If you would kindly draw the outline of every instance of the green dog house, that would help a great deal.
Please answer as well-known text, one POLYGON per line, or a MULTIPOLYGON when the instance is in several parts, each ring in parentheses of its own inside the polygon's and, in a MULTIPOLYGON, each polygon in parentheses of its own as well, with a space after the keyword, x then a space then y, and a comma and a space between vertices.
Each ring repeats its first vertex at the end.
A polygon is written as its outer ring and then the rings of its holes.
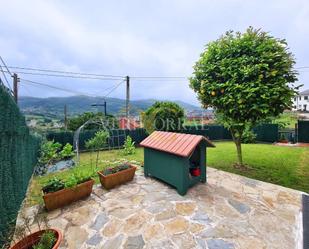
POLYGON ((139 144, 144 148, 144 173, 146 177, 151 176, 161 180, 175 187, 180 195, 186 195, 188 188, 199 182, 206 183, 206 147, 216 147, 204 136, 169 132, 155 131, 139 144))

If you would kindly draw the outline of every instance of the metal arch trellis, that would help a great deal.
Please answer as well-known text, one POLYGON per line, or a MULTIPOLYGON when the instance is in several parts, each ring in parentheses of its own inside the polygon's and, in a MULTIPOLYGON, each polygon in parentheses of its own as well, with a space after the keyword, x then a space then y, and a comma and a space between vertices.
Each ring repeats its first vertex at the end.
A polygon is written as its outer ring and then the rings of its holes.
POLYGON ((109 150, 114 149, 118 149, 122 148, 122 144, 121 141, 124 141, 126 137, 126 133, 125 130, 119 129, 113 129, 110 127, 109 120, 106 118, 99 118, 89 119, 74 132, 73 143, 74 150, 76 153, 77 163, 79 163, 80 159, 80 151, 79 144, 80 134, 86 125, 93 124, 95 124, 99 126, 101 131, 102 130, 106 131, 109 133, 109 137, 107 143, 107 147, 101 149, 107 149, 109 150))

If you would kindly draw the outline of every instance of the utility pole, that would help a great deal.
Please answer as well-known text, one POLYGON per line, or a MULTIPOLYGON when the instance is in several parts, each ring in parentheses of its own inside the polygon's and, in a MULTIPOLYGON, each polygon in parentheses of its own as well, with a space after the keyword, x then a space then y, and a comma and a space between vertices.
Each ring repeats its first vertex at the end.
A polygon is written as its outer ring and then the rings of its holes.
POLYGON ((64 108, 64 122, 65 130, 67 130, 67 106, 65 103, 64 108))
POLYGON ((18 103, 18 85, 19 79, 17 74, 15 72, 13 75, 13 90, 15 102, 18 103))
POLYGON ((130 80, 129 76, 126 76, 126 117, 128 120, 129 116, 129 112, 130 96, 130 80))
POLYGON ((107 105, 105 99, 103 104, 93 104, 90 106, 96 106, 96 107, 100 106, 104 106, 104 115, 107 116, 107 105))

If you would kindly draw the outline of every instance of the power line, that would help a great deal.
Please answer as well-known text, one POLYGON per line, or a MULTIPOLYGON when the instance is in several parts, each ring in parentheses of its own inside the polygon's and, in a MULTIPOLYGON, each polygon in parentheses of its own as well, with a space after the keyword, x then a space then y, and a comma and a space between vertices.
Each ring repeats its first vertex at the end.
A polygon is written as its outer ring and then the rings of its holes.
POLYGON ((93 95, 81 92, 75 91, 71 89, 62 88, 54 86, 48 84, 35 81, 25 79, 21 78, 24 82, 28 82, 28 83, 42 86, 58 90, 66 92, 73 93, 81 95, 95 96, 97 95, 93 95))
POLYGON ((7 84, 7 85, 12 92, 12 90, 11 86, 5 74, 5 71, 3 70, 1 65, 0 64, 0 69, 2 73, 7 84))
POLYGON ((31 71, 49 72, 56 73, 66 74, 79 75, 85 75, 89 76, 104 77, 120 78, 124 78, 124 76, 115 75, 105 74, 87 73, 80 72, 64 71, 59 70, 43 69, 35 68, 25 67, 9 66, 9 68, 14 69, 26 70, 31 71))
POLYGON ((0 55, 0 60, 1 60, 4 66, 10 75, 12 78, 13 76, 13 74, 12 74, 7 66, 4 61, 2 57, 0 55))
MULTIPOLYGON (((110 78, 98 77, 82 76, 83 75, 78 76, 74 75, 67 75, 55 74, 39 73, 27 72, 17 71, 14 73, 23 74, 39 76, 57 77, 70 78, 82 79, 99 80, 104 80, 108 81, 119 80, 119 78, 110 78)), ((6 72, 8 71, 3 71, 6 72)))
POLYGON ((104 96, 102 97, 105 98, 108 96, 120 86, 124 81, 123 79, 122 81, 121 81, 114 87, 104 96))

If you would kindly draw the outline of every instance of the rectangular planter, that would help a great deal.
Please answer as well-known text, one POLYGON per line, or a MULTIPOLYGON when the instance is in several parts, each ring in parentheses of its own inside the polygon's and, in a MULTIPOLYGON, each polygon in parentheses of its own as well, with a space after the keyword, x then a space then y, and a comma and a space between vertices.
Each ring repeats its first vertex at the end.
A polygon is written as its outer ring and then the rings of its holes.
POLYGON ((133 180, 135 174, 136 168, 135 166, 131 165, 130 164, 130 168, 120 171, 116 173, 105 176, 100 170, 98 173, 101 184, 105 189, 111 189, 119 185, 130 181, 133 180))
POLYGON ((94 179, 93 181, 92 179, 88 181, 77 185, 76 187, 64 189, 51 193, 44 194, 43 197, 46 209, 49 211, 55 209, 65 206, 71 203, 76 201, 87 197, 91 194, 93 185, 94 183, 94 179))

